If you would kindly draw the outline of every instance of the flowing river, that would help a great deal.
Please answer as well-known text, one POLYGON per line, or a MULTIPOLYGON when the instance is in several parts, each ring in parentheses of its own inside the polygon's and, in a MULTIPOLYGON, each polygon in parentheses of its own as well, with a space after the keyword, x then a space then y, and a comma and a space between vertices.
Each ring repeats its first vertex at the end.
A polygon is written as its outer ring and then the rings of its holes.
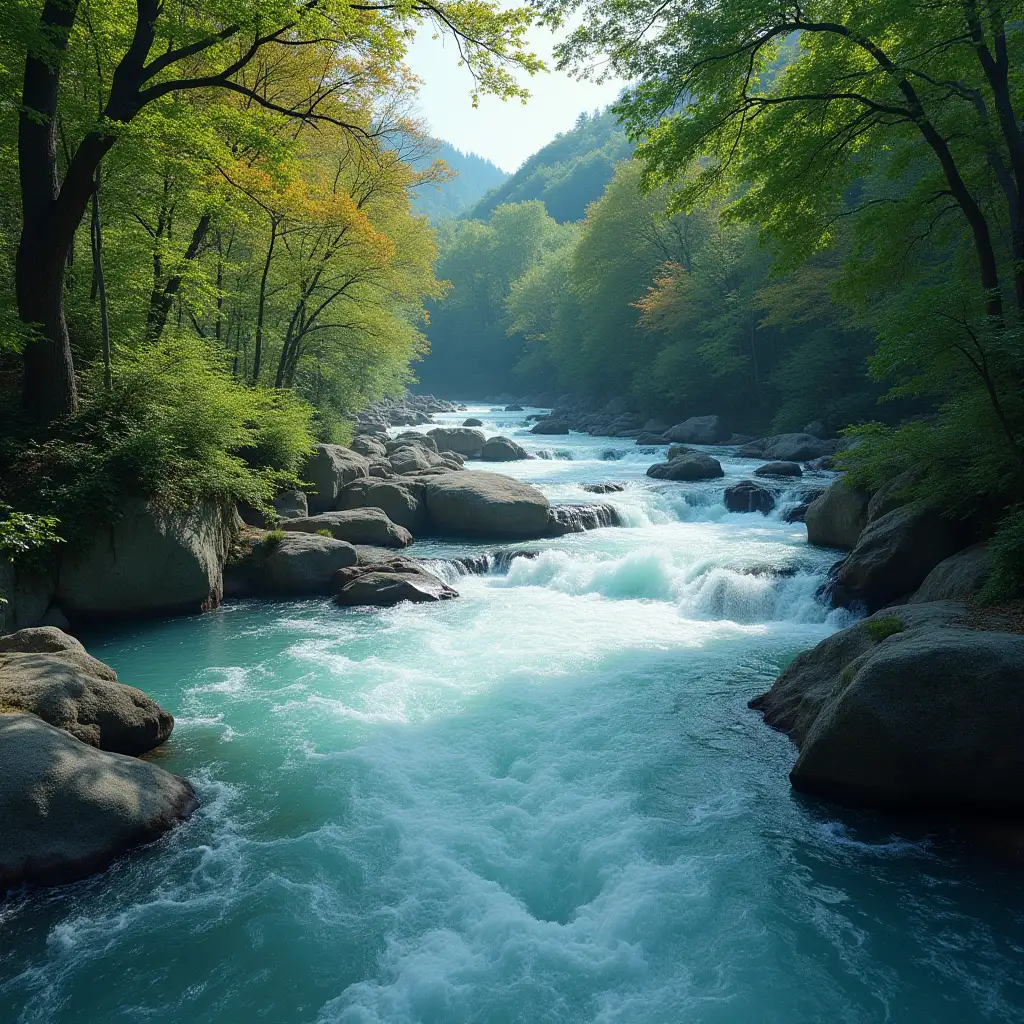
POLYGON ((529 436, 520 415, 473 408, 438 422, 480 417, 488 433, 506 433, 543 457, 491 468, 538 484, 553 501, 609 501, 625 526, 515 548, 539 550, 478 575, 458 575, 448 558, 501 545, 418 543, 409 554, 433 557, 462 595, 447 604, 342 611, 327 601, 235 603, 205 616, 133 626, 85 639, 90 650, 177 715, 177 727, 157 761, 193 781, 204 803, 192 820, 160 843, 83 883, 0 902, 0 1022, 214 1024, 368 1022, 583 1022, 741 1024, 1024 1022, 1024 892, 1019 873, 870 815, 848 812, 794 795, 786 777, 796 752, 745 706, 792 657, 844 623, 814 598, 834 553, 807 547, 805 528, 780 519, 795 490, 772 516, 727 514, 722 491, 757 465, 723 456, 726 480, 681 485, 646 478, 645 468, 664 457, 620 439, 529 436), (595 498, 580 483, 623 482, 625 491, 595 498))

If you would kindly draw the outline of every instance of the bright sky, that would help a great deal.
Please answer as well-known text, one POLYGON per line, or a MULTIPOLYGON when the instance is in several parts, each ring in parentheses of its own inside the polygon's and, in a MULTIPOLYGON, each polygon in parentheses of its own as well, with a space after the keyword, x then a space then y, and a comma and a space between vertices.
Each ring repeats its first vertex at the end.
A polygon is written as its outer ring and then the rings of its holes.
MULTIPOLYGON (((462 150, 477 153, 510 172, 560 132, 571 129, 579 112, 603 108, 616 98, 623 84, 620 80, 601 84, 573 80, 568 75, 555 71, 535 76, 522 75, 532 95, 525 106, 517 100, 503 102, 492 97, 483 97, 478 108, 473 108, 469 97, 472 81, 466 68, 458 66, 458 54, 452 41, 432 40, 430 31, 422 31, 410 49, 408 61, 411 68, 422 80, 418 105, 433 134, 462 150)), ((530 30, 530 47, 550 68, 554 66, 551 50, 556 38, 547 28, 536 27, 530 30)))

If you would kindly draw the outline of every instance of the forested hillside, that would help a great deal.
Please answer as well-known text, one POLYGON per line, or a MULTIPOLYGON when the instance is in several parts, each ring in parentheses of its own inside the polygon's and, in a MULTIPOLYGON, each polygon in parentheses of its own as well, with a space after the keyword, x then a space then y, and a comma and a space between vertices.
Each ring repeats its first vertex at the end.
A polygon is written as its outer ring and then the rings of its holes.
POLYGON ((470 218, 487 220, 499 205, 536 200, 543 203, 549 215, 560 223, 578 220, 585 215, 587 205, 598 198, 611 177, 618 162, 632 154, 632 148, 615 116, 609 110, 591 115, 581 112, 573 129, 561 135, 528 159, 504 184, 482 199, 469 213, 470 218))
POLYGON ((490 161, 473 153, 465 153, 445 141, 439 141, 428 155, 412 163, 417 170, 425 170, 433 160, 441 160, 451 173, 442 180, 427 183, 416 187, 413 193, 413 209, 418 213, 427 215, 432 222, 459 216, 467 211, 487 193, 505 183, 509 175, 490 161))

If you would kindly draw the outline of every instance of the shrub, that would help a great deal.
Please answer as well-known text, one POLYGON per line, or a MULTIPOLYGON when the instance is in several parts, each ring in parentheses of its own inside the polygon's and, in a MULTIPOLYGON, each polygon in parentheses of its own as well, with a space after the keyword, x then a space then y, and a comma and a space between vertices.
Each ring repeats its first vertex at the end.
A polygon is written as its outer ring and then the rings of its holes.
POLYGON ((991 572, 979 596, 982 603, 991 604, 1024 596, 1024 503, 1014 507, 1001 521, 990 543, 991 572))
POLYGON ((280 529, 274 529, 266 533, 262 541, 262 545, 267 552, 271 551, 277 547, 284 539, 285 535, 284 531, 280 529))
POLYGON ((330 529, 319 529, 315 531, 316 535, 328 538, 333 539, 334 536, 330 529))

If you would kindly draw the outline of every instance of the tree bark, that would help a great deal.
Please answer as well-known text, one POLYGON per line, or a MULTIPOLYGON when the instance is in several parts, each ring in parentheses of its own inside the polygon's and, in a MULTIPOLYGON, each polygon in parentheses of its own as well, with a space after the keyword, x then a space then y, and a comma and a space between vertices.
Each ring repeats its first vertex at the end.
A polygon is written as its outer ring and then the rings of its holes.
POLYGON ((92 212, 91 235, 94 279, 100 307, 102 347, 104 366, 104 383, 106 391, 110 391, 112 387, 112 374, 109 317, 102 251, 102 236, 99 195, 100 183, 99 173, 97 173, 96 185, 92 201, 92 212))
POLYGON ((252 378, 252 384, 258 384, 260 375, 263 345, 266 296, 267 281, 273 257, 277 234, 278 222, 276 217, 272 215, 270 240, 260 282, 252 378))

